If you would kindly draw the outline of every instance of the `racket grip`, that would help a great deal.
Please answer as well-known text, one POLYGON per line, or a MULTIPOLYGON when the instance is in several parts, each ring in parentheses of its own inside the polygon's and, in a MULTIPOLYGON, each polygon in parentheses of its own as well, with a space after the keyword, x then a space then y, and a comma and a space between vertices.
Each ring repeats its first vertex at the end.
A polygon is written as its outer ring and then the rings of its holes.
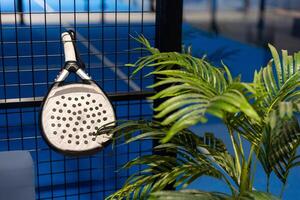
POLYGON ((71 32, 63 32, 61 36, 64 48, 65 62, 72 61, 77 61, 76 57, 76 53, 75 48, 71 34, 71 32))

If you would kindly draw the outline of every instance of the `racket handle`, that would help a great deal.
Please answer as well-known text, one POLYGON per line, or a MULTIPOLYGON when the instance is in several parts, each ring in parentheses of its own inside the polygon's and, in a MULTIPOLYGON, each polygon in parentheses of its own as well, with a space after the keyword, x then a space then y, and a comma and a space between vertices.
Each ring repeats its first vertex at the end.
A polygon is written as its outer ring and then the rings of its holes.
POLYGON ((64 48, 65 62, 72 61, 77 61, 76 56, 75 47, 73 43, 73 39, 71 38, 75 38, 71 36, 71 32, 63 32, 61 36, 64 48))

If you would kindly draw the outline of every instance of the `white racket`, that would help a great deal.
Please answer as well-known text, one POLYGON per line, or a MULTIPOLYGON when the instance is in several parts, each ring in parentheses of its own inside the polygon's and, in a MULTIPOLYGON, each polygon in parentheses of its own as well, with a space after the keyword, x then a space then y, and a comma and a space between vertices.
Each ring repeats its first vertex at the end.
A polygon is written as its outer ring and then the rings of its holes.
POLYGON ((55 81, 54 82, 45 98, 44 98, 40 116, 40 124, 43 137, 52 148, 64 154, 71 155, 84 155, 96 152, 103 148, 106 143, 111 139, 112 135, 106 133, 96 136, 95 134, 98 128, 99 128, 106 124, 110 123, 113 125, 116 118, 114 110, 111 103, 106 95, 101 89, 83 70, 83 64, 80 59, 79 55, 76 50, 75 41, 75 33, 71 31, 62 33, 62 39, 64 48, 65 60, 65 65, 55 81), (81 78, 81 82, 68 84, 64 83, 64 81, 71 72, 75 73, 81 78))

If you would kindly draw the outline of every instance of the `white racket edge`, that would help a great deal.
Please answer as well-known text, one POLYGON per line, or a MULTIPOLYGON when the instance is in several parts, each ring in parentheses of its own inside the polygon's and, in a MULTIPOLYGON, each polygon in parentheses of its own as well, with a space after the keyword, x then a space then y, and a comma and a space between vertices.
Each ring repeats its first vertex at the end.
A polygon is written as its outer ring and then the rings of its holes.
POLYGON ((61 34, 61 36, 64 48, 65 62, 70 61, 77 61, 76 58, 76 54, 72 39, 72 38, 69 32, 65 32, 61 34))

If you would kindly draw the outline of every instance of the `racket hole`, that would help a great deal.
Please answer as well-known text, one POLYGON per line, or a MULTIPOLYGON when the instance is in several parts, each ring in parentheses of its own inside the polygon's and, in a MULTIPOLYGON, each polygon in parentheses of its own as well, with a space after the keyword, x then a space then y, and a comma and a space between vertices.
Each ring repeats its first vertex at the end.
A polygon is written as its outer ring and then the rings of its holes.
POLYGON ((97 101, 94 99, 91 101, 94 103, 97 101))
POLYGON ((107 119, 107 117, 104 117, 103 120, 106 121, 107 119))
POLYGON ((65 121, 66 121, 66 117, 63 117, 62 120, 65 121))
POLYGON ((96 113, 100 116, 101 114, 101 112, 96 113))
POLYGON ((93 139, 92 137, 92 141, 96 141, 96 140, 95 136, 93 139))
POLYGON ((98 127, 96 125, 95 130, 98 130, 98 127))
POLYGON ((72 138, 72 134, 67 135, 71 138, 72 138))
POLYGON ((77 120, 81 120, 81 117, 79 116, 78 115, 77 120))
POLYGON ((93 133, 91 132, 90 131, 89 136, 93 136, 93 133))
POLYGON ((64 111, 61 109, 60 108, 59 113, 62 113, 64 111))
POLYGON ((92 126, 87 126, 87 129, 90 129, 91 127, 92 126))
POLYGON ((62 118, 59 116, 57 116, 57 120, 60 120, 62 118))
POLYGON ((99 123, 102 121, 99 119, 96 121, 99 123))
POLYGON ((62 105, 65 107, 67 107, 67 104, 65 103, 62 105))
POLYGON ((62 135, 59 137, 62 139, 64 139, 64 136, 62 135))
POLYGON ((88 141, 86 140, 83 142, 86 144, 88 144, 88 141))
POLYGON ((76 106, 76 104, 74 104, 71 106, 75 108, 76 106))
POLYGON ((81 137, 78 135, 76 135, 76 139, 79 139, 81 137))
POLYGON ((78 106, 81 106, 83 104, 79 103, 78 102, 78 106))
POLYGON ((71 101, 73 99, 70 97, 68 97, 68 100, 71 101))
POLYGON ((57 133, 57 131, 54 131, 53 134, 56 135, 57 133))
POLYGON ((52 119, 56 118, 52 115, 51 118, 52 119))
POLYGON ((54 108, 51 110, 54 112, 56 112, 56 109, 54 108))
POLYGON ((102 107, 104 105, 100 104, 99 103, 99 107, 102 107))
POLYGON ((89 105, 89 102, 86 102, 86 105, 89 105))
POLYGON ((74 112, 71 114, 75 115, 78 113, 74 112))
POLYGON ((89 94, 87 94, 87 97, 91 97, 91 95, 89 94))
POLYGON ((75 101, 79 101, 78 100, 77 96, 76 98, 74 98, 75 101))
POLYGON ((106 110, 103 110, 104 115, 106 112, 106 110))
POLYGON ((65 129, 61 132, 66 133, 66 130, 65 129))
POLYGON ((88 110, 93 111, 93 108, 92 107, 88 110))
POLYGON ((67 110, 67 113, 71 113, 71 110, 67 110))
POLYGON ((87 135, 85 134, 84 133, 83 138, 87 138, 87 135))
POLYGON ((58 101, 56 101, 56 104, 59 105, 61 103, 58 101))
POLYGON ((76 141, 76 144, 79 145, 81 143, 78 141, 76 141))
POLYGON ((90 118, 90 115, 89 114, 85 117, 90 118))
POLYGON ((55 124, 53 123, 50 125, 53 127, 55 127, 55 124))
POLYGON ((84 111, 85 112, 87 112, 89 110, 85 108, 84 111))
POLYGON ((75 128, 71 129, 75 132, 78 130, 75 128))
POLYGON ((75 122, 75 125, 79 125, 79 122, 75 122))
POLYGON ((87 122, 85 120, 81 123, 86 124, 87 122))
POLYGON ((65 99, 65 96, 61 96, 62 99, 65 99))
POLYGON ((79 109, 78 114, 82 114, 82 111, 80 110, 79 109))
POLYGON ((71 140, 68 140, 69 145, 71 142, 71 140))
POLYGON ((92 125, 94 123, 96 122, 93 120, 91 120, 92 125))
POLYGON ((84 98, 84 96, 81 96, 82 101, 84 98))
POLYGON ((59 127, 61 127, 61 124, 56 125, 59 127))
POLYGON ((83 131, 85 129, 81 128, 80 127, 80 131, 83 131))
POLYGON ((99 108, 100 107, 95 107, 95 110, 98 110, 99 108))
POLYGON ((92 117, 96 117, 96 113, 95 115, 93 112, 92 117))
POLYGON ((71 117, 69 117, 69 120, 72 121, 74 119, 71 117))
POLYGON ((70 123, 69 125, 67 122, 66 127, 70 127, 70 123))

